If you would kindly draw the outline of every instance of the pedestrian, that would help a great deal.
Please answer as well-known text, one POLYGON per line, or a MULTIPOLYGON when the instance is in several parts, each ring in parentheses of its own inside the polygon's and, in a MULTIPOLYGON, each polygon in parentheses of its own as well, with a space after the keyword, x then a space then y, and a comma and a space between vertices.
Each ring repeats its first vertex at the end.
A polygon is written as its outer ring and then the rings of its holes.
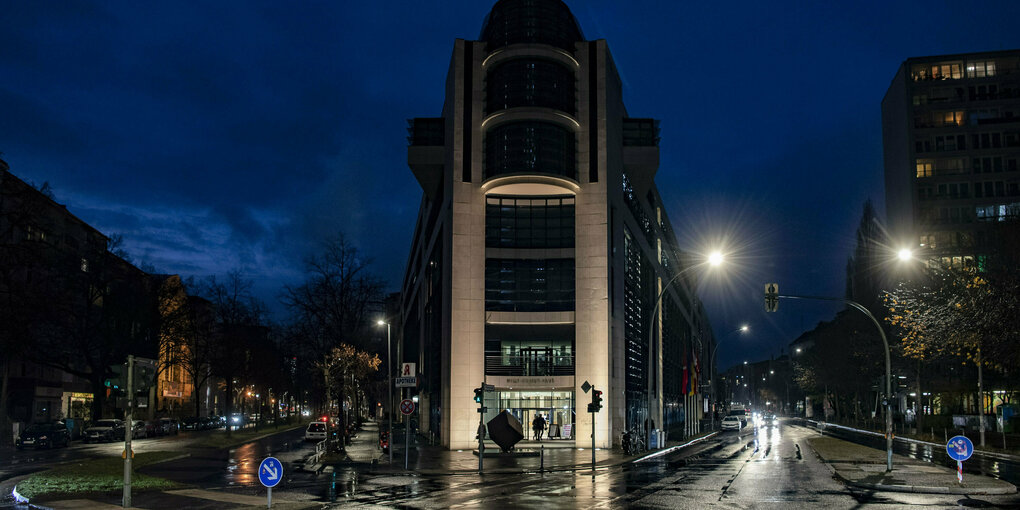
POLYGON ((537 413, 533 419, 532 423, 533 435, 533 439, 540 441, 540 427, 541 415, 537 413))
POLYGON ((546 426, 547 422, 545 418, 540 414, 538 415, 539 423, 538 438, 541 442, 546 426))

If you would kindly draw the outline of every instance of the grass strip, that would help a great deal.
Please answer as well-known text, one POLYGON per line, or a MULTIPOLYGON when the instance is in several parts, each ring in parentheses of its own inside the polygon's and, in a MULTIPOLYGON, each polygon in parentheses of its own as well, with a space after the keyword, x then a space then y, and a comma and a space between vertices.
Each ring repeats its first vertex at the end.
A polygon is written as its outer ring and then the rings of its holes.
MULTIPOLYGON (((23 496, 33 501, 42 501, 83 497, 121 492, 123 488, 124 460, 119 456, 90 459, 66 464, 33 474, 17 484, 17 490, 23 496)), ((133 491, 164 490, 185 487, 181 484, 166 479, 142 474, 135 471, 140 467, 180 455, 180 452, 168 451, 137 453, 132 462, 133 472, 131 485, 133 491)))

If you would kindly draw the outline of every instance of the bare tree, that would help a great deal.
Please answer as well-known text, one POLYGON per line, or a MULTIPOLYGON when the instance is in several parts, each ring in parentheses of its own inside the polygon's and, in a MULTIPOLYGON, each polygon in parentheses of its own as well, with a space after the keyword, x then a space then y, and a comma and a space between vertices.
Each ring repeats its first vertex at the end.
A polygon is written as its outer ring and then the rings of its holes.
MULTIPOLYGON (((334 349, 346 343, 354 347, 363 347, 371 304, 379 301, 383 287, 381 281, 369 272, 369 262, 341 233, 325 242, 321 253, 306 259, 305 265, 307 276, 304 283, 296 287, 286 287, 282 297, 284 303, 294 314, 296 321, 304 332, 304 341, 310 356, 321 361, 317 364, 323 379, 327 412, 334 401, 333 389, 337 386, 331 381, 330 356, 334 349)), ((342 390, 341 398, 346 397, 346 391, 342 390)))

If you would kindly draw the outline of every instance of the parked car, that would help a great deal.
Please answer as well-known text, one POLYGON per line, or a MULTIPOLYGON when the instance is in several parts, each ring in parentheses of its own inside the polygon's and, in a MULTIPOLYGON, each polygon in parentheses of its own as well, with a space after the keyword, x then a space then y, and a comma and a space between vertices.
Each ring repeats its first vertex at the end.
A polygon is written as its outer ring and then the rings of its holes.
POLYGON ((144 438, 148 437, 147 431, 147 427, 145 421, 141 420, 133 420, 132 433, 132 439, 137 439, 144 438))
POLYGON ((199 430, 201 427, 201 423, 198 418, 193 416, 184 417, 181 421, 181 428, 184 430, 199 430))
POLYGON ((735 415, 731 415, 725 417, 722 421, 720 426, 721 430, 731 430, 738 431, 744 426, 742 421, 740 417, 735 415))
POLYGON ((84 438, 85 442, 104 442, 124 439, 125 426, 122 420, 118 419, 102 419, 86 429, 84 438))
POLYGON ((327 431, 326 423, 321 422, 312 422, 307 426, 304 437, 304 441, 320 441, 326 439, 327 431))
POLYGON ((65 424, 61 422, 34 423, 28 427, 16 438, 15 442, 16 448, 21 449, 26 447, 45 448, 68 446, 70 439, 70 434, 65 424))
POLYGON ((170 418, 162 418, 158 421, 162 435, 175 435, 179 433, 180 423, 176 419, 170 418))

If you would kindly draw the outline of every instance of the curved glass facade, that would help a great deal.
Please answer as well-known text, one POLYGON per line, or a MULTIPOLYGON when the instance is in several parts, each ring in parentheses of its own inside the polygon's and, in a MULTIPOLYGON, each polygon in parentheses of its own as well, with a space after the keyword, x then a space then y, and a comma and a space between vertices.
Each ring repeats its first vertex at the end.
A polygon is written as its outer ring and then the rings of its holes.
POLYGON ((552 123, 533 121, 505 123, 492 129, 486 134, 484 175, 486 179, 499 175, 521 173, 552 174, 576 180, 576 142, 574 133, 570 130, 552 123))
POLYGON ((575 42, 584 40, 579 27, 568 7, 562 1, 534 0, 501 0, 493 6, 483 26, 480 40, 485 41, 490 52, 496 49, 513 44, 524 43, 540 43, 555 46, 573 53, 575 42))
POLYGON ((573 115, 575 111, 575 82, 574 73, 561 65, 550 61, 537 59, 516 59, 501 64, 488 73, 486 89, 487 93, 486 114, 514 107, 546 107, 556 109, 573 115))
POLYGON ((575 200, 573 196, 565 197, 506 197, 489 195, 486 199, 486 247, 503 248, 573 248, 575 244, 574 231, 575 200))
POLYGON ((575 307, 575 262, 573 258, 561 259, 503 259, 487 258, 485 277, 485 311, 531 312, 573 311, 575 307))

